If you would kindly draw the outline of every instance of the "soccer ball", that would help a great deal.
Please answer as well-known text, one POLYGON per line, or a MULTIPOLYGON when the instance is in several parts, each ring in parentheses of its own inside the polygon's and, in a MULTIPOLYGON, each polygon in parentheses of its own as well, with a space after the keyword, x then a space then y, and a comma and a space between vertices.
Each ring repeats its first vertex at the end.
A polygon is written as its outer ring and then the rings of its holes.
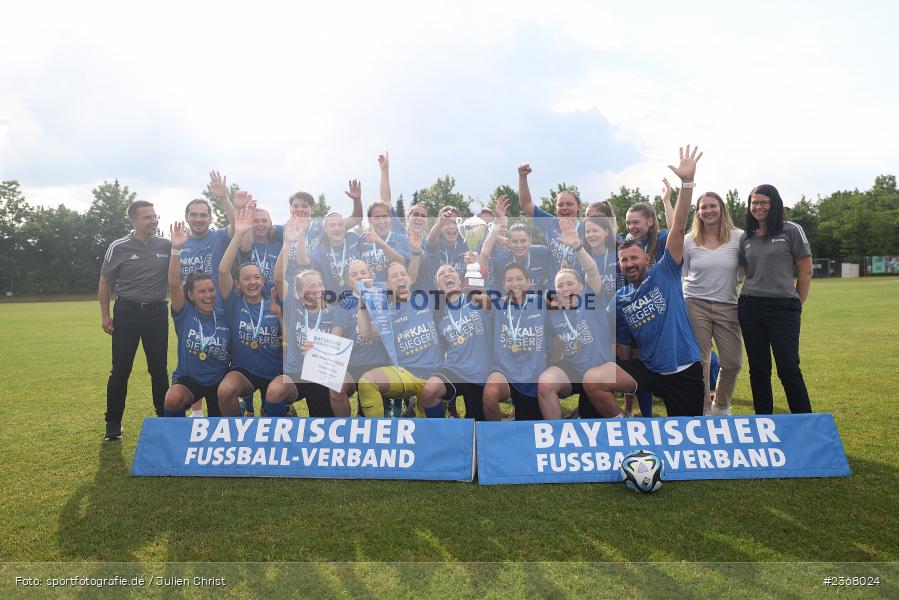
POLYGON ((664 476, 664 463, 656 454, 650 451, 641 449, 630 453, 624 457, 621 466, 621 478, 630 489, 643 493, 651 493, 656 491, 661 487, 664 476))

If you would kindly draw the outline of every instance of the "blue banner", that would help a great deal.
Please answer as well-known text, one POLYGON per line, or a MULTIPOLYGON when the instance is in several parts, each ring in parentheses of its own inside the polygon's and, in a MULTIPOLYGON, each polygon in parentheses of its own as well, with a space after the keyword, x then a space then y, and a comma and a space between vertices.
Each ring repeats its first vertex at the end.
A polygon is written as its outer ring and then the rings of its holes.
POLYGON ((851 472, 832 414, 819 413, 798 415, 631 419, 578 420, 477 423, 478 480, 482 484, 561 483, 572 482, 621 482, 620 467, 623 457, 633 450, 646 449, 655 452, 665 464, 665 479, 670 480, 814 477, 850 476, 851 472))
POLYGON ((205 476, 406 479, 472 481, 474 474, 474 422, 467 419, 443 419, 263 418, 148 418, 144 420, 131 471, 133 476, 205 476))

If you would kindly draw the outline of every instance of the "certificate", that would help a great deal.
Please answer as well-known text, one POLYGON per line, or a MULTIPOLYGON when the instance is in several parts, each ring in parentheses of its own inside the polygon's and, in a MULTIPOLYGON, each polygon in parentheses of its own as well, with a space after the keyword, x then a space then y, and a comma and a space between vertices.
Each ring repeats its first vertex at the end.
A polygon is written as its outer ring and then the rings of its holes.
POLYGON ((305 354, 301 376, 304 380, 320 384, 338 392, 341 391, 350 358, 353 345, 353 341, 348 339, 317 330, 312 330, 311 337, 314 347, 305 354))

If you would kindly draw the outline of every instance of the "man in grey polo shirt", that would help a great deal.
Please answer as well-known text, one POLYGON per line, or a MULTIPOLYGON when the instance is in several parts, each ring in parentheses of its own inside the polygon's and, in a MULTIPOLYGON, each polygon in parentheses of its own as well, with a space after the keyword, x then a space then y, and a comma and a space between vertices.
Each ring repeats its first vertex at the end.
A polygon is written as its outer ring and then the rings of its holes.
POLYGON ((133 229, 132 233, 111 243, 105 255, 100 277, 98 294, 103 331, 112 336, 112 370, 108 380, 105 441, 121 440, 121 424, 127 392, 127 386, 138 344, 142 342, 151 378, 153 401, 157 416, 162 416, 165 396, 168 386, 167 362, 168 324, 167 301, 167 273, 171 248, 171 242, 157 235, 158 218, 152 203, 138 199, 127 210, 133 229), (110 301, 114 289, 116 298, 113 316, 110 316, 110 301))

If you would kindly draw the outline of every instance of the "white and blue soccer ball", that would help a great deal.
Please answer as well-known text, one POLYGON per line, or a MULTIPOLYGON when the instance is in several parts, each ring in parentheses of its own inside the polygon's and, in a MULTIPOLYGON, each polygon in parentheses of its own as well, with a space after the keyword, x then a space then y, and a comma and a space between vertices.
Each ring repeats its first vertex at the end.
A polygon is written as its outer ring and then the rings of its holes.
POLYGON ((627 487, 635 491, 643 493, 651 493, 656 491, 661 487, 664 476, 664 462, 653 452, 641 449, 630 453, 624 457, 621 466, 621 476, 627 487))

